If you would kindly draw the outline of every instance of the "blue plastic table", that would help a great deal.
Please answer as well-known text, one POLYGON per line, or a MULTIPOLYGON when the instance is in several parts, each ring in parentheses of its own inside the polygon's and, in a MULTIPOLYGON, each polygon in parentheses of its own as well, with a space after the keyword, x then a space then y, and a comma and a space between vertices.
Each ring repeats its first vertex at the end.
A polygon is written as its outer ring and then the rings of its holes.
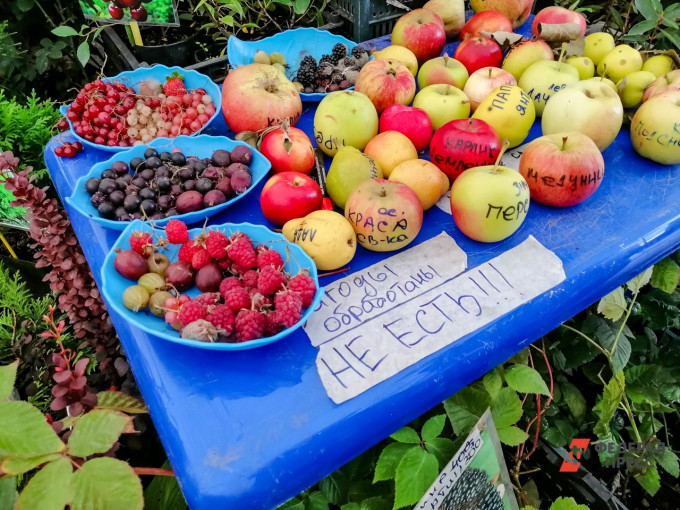
MULTIPOLYGON (((317 352, 302 329, 280 342, 259 349, 234 352, 205 351, 162 341, 131 326, 114 313, 112 319, 189 506, 194 510, 275 508, 446 398, 680 246, 680 168, 657 165, 634 154, 626 128, 604 154, 606 165, 605 177, 598 191, 587 202, 568 209, 554 209, 533 202, 522 228, 503 243, 483 244, 469 240, 457 230, 450 216, 435 207, 426 213, 423 228, 414 243, 420 243, 444 230, 467 252, 470 269, 522 242, 530 233, 562 259, 567 278, 561 285, 341 405, 335 405, 326 394, 314 365, 317 352)), ((51 141, 46 148, 46 162, 61 199, 70 194, 76 181, 93 164, 112 154, 88 149, 73 159, 58 159, 52 154, 55 145, 70 138, 64 133, 51 141)), ((104 230, 66 207, 97 283, 102 261, 119 233, 104 230)), ((210 221, 214 223, 248 221, 267 225, 258 205, 261 186, 247 198, 210 221)), ((359 249, 350 266, 353 272, 375 263, 386 255, 359 249)), ((313 105, 308 103, 298 126, 312 135, 313 105)), ((540 123, 532 129, 529 139, 540 136, 540 123)), ((212 129, 215 134, 227 132, 223 122, 212 129)), ((348 273, 322 279, 325 284, 348 273)), ((379 48, 389 43, 386 38, 375 42, 379 48)))

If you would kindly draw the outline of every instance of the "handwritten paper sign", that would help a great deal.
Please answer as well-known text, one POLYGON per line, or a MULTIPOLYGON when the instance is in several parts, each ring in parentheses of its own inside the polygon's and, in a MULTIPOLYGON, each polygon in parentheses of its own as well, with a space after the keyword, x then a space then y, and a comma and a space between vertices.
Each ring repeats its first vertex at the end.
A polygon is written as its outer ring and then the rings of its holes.
MULTIPOLYGON (((457 276, 441 279, 435 284, 396 296, 392 301, 386 300, 383 307, 333 331, 323 332, 318 323, 322 316, 306 329, 314 345, 321 346, 316 361, 318 372, 329 397, 337 404, 352 398, 444 347, 480 328, 555 286, 565 279, 562 263, 558 257, 530 236, 526 241, 488 262, 457 276)), ((335 305, 346 310, 360 302, 360 294, 348 301, 344 300, 335 305)))
POLYGON ((463 272, 467 266, 467 257, 464 251, 460 249, 451 236, 443 232, 437 236, 347 277, 338 280, 324 288, 324 296, 320 304, 304 326, 306 332, 315 347, 328 342, 358 327, 365 322, 392 308, 396 304, 422 293, 463 272))

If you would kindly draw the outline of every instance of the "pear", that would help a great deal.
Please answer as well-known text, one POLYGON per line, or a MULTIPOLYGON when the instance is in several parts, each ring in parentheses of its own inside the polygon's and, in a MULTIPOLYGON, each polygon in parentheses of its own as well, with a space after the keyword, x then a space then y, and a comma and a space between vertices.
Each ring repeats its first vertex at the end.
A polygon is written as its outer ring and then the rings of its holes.
POLYGON ((642 70, 643 63, 641 53, 628 45, 623 44, 617 46, 603 57, 597 66, 597 72, 599 76, 607 77, 616 83, 631 73, 642 70))
POLYGON ((637 108, 642 102, 646 87, 656 80, 655 76, 652 72, 642 70, 629 74, 617 83, 617 91, 621 99, 624 108, 637 108))
POLYGON ((313 260, 318 270, 334 270, 344 266, 350 262, 354 256, 357 244, 356 234, 351 224, 346 220, 344 216, 334 211, 324 210, 317 210, 302 218, 290 220, 283 225, 282 234, 291 242, 301 247, 313 260))
POLYGON ((344 209, 346 201, 351 192, 362 182, 367 179, 374 178, 383 179, 383 172, 377 163, 371 158, 354 147, 348 146, 342 146, 335 155, 331 164, 327 177, 326 187, 329 195, 334 204, 340 208, 344 209))

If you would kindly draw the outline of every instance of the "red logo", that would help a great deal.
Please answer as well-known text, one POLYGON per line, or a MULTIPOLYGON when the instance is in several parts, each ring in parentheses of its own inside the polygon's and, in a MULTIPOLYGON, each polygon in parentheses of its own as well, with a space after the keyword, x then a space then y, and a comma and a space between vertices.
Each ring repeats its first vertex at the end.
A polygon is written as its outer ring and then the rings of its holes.
POLYGON ((559 471, 562 472, 566 472, 570 473, 577 472, 581 464, 580 459, 583 457, 588 458, 587 451, 590 439, 585 439, 577 438, 571 440, 569 458, 564 459, 559 471))

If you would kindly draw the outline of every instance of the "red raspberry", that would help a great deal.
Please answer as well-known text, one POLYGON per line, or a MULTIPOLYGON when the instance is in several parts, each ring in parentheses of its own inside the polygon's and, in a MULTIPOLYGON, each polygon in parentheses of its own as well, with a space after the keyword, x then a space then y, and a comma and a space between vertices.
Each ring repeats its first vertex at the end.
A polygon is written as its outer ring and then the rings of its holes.
POLYGON ((264 336, 272 336, 280 332, 283 328, 280 319, 280 312, 273 311, 266 315, 266 324, 264 334, 264 336))
POLYGON ((231 271, 236 274, 241 275, 243 275, 250 270, 250 269, 235 262, 234 261, 231 265, 231 271))
POLYGON ((268 250, 260 252, 257 256, 257 266, 261 271, 264 267, 271 266, 278 269, 283 268, 284 264, 283 260, 280 254, 276 250, 270 249, 266 249, 268 250))
POLYGON ((253 308, 257 310, 261 310, 264 308, 271 308, 273 304, 272 298, 265 296, 256 289, 251 289, 249 292, 253 308))
POLYGON ((300 296, 302 300, 302 306, 305 308, 309 307, 312 303, 316 292, 316 285, 313 279, 308 275, 304 273, 299 273, 299 274, 290 279, 287 286, 290 291, 297 292, 300 296))
POLYGON ((277 293, 274 298, 274 307, 277 312, 280 312, 279 318, 282 325, 287 328, 291 327, 297 323, 302 317, 302 301, 300 295, 294 292, 288 291, 277 293))
POLYGON ((261 338, 263 336, 266 325, 266 319, 264 315, 257 311, 251 310, 240 310, 236 316, 235 321, 235 328, 237 340, 238 342, 242 342, 261 338))
POLYGON ((256 253, 250 241, 247 237, 239 237, 236 241, 229 245, 227 249, 227 254, 232 261, 246 269, 250 269, 256 266, 256 253))
POLYGON ((183 244, 189 242, 189 237, 187 227, 185 223, 179 220, 173 219, 168 222, 165 229, 167 238, 170 243, 175 244, 183 244))
POLYGON ((137 232, 133 232, 129 239, 129 242, 132 250, 142 255, 147 255, 146 251, 148 247, 153 245, 153 241, 151 235, 147 232, 135 231, 137 232))
POLYGON ((232 264, 231 260, 227 257, 223 258, 216 261, 217 264, 220 268, 228 271, 232 269, 232 264))
POLYGON ((194 253, 202 247, 195 245, 193 241, 189 241, 181 246, 178 252, 178 260, 191 264, 194 253))
POLYGON ((201 247, 199 247, 194 253, 191 260, 192 267, 196 270, 198 270, 212 262, 212 257, 208 254, 207 250, 201 247))
POLYGON ((184 325, 190 324, 190 323, 200 319, 205 319, 207 315, 206 307, 202 304, 193 300, 192 300, 182 305, 179 314, 179 318, 180 322, 184 325))
POLYGON ((220 285, 219 291, 223 298, 227 292, 233 288, 242 288, 243 285, 240 279, 236 277, 228 277, 223 279, 220 285))
POLYGON ((205 306, 216 305, 220 297, 220 294, 215 292, 206 292, 208 293, 203 293, 192 300, 195 302, 197 302, 205 306))
POLYGON ((242 278, 243 286, 248 290, 255 288, 257 288, 258 277, 259 275, 257 271, 253 270, 249 270, 243 273, 242 278))
POLYGON ((236 312, 243 309, 249 309, 251 306, 251 300, 247 290, 243 288, 232 288, 223 295, 225 303, 232 311, 236 312))
POLYGON ((210 256, 216 259, 223 259, 226 255, 226 249, 229 243, 229 240, 227 236, 221 232, 215 230, 210 232, 209 231, 205 240, 206 249, 210 256))
POLYGON ((285 275, 278 270, 271 266, 265 266, 258 275, 257 288, 262 295, 272 295, 282 288, 286 281, 285 275))
POLYGON ((230 334, 234 328, 235 317, 233 311, 226 305, 218 305, 213 308, 211 313, 207 317, 207 319, 210 323, 224 331, 226 334, 230 334))

